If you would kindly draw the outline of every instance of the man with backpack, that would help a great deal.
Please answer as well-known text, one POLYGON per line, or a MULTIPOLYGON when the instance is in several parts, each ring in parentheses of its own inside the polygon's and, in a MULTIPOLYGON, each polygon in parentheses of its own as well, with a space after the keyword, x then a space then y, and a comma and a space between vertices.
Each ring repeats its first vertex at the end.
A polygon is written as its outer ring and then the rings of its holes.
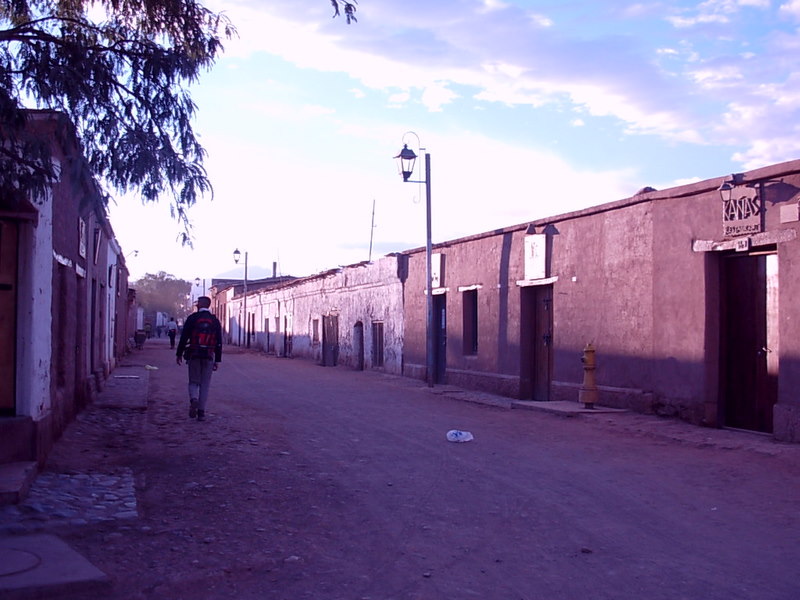
POLYGON ((217 370, 221 361, 222 347, 222 338, 221 325, 217 317, 210 312, 211 301, 209 297, 202 296, 197 299, 197 311, 187 318, 182 330, 176 354, 176 363, 181 366, 184 358, 187 362, 189 377, 188 387, 190 403, 189 417, 201 421, 205 420, 205 412, 212 372, 217 370))

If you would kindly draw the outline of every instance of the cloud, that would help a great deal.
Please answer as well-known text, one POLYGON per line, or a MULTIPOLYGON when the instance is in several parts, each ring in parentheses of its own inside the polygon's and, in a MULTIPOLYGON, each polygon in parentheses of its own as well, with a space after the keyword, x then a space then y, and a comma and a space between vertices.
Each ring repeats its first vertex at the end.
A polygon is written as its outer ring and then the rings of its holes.
POLYGON ((508 8, 508 4, 499 0, 481 0, 482 7, 478 9, 478 13, 486 13, 504 9, 508 8))
POLYGON ((443 106, 452 102, 459 96, 447 87, 447 83, 436 83, 424 89, 422 96, 422 102, 431 112, 441 112, 443 106))
POLYGON ((779 9, 780 13, 791 18, 800 20, 800 0, 791 0, 788 2, 780 5, 779 9))
POLYGON ((799 121, 794 82, 786 78, 795 68, 800 42, 797 31, 784 28, 777 17, 800 20, 800 0, 789 0, 773 7, 768 0, 709 0, 671 13, 663 3, 635 3, 616 10, 590 5, 580 15, 552 4, 546 15, 532 12, 511 0, 487 0, 470 4, 447 0, 435 3, 412 0, 408 6, 382 2, 361 6, 359 24, 349 27, 330 19, 325 3, 276 0, 266 4, 252 0, 210 0, 209 7, 228 7, 240 30, 241 40, 230 44, 226 56, 246 58, 264 52, 276 55, 301 68, 348 74, 362 89, 384 94, 386 105, 393 108, 425 107, 428 111, 447 114, 469 99, 472 110, 494 104, 537 109, 547 107, 568 114, 580 111, 587 130, 595 119, 613 119, 621 134, 654 136, 673 143, 734 145, 731 155, 750 164, 759 156, 788 158, 787 152, 797 154, 789 140, 782 141, 775 152, 765 153, 760 131, 779 136, 783 124, 799 121), (742 117, 750 129, 733 121, 742 117), (687 36, 687 31, 701 31, 703 35, 687 36))
POLYGON ((691 17, 671 16, 665 18, 676 28, 686 28, 693 27, 700 24, 710 24, 714 23, 721 24, 729 23, 729 19, 727 16, 718 14, 702 14, 691 17))

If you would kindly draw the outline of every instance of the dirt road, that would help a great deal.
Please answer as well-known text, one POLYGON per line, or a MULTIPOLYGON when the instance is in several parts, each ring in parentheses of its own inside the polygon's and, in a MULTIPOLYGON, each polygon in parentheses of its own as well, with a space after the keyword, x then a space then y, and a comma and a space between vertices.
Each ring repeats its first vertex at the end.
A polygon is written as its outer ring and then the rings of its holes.
POLYGON ((706 430, 642 415, 600 415, 571 419, 535 412, 503 409, 469 403, 430 393, 420 382, 247 353, 226 353, 221 370, 214 377, 207 422, 188 420, 185 369, 177 367, 166 342, 154 340, 131 359, 160 367, 151 373, 149 404, 139 431, 94 436, 90 450, 71 442, 55 450, 54 467, 84 461, 87 467, 128 466, 136 475, 139 518, 125 522, 69 528, 58 534, 114 580, 113 599, 436 599, 793 600, 800 597, 800 516, 800 449, 748 434, 706 430), (456 428, 471 431, 475 440, 460 444, 446 442, 446 431, 456 428))

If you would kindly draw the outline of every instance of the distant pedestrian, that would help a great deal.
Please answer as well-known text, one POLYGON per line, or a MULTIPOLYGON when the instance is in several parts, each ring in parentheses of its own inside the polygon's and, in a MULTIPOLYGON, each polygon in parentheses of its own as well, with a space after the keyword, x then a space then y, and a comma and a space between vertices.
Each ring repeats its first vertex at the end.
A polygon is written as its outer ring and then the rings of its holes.
POLYGON ((205 296, 197 298, 197 311, 186 318, 176 352, 176 363, 181 366, 184 358, 187 362, 189 382, 188 387, 190 404, 189 417, 202 422, 205 418, 205 412, 212 373, 218 369, 222 353, 221 323, 209 310, 211 299, 205 296))
POLYGON ((175 340, 177 332, 177 324, 175 321, 174 317, 171 317, 167 325, 167 330, 168 336, 170 340, 170 345, 171 349, 175 349, 175 340))

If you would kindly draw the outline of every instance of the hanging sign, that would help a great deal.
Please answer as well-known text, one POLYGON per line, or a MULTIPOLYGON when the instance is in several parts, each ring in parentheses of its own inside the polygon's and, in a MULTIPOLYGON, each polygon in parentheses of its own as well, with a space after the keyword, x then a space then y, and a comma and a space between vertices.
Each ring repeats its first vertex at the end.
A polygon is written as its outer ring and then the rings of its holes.
POLYGON ((729 200, 723 200, 723 236, 728 238, 755 234, 763 231, 763 204, 759 196, 757 187, 736 186, 733 190, 729 200))

